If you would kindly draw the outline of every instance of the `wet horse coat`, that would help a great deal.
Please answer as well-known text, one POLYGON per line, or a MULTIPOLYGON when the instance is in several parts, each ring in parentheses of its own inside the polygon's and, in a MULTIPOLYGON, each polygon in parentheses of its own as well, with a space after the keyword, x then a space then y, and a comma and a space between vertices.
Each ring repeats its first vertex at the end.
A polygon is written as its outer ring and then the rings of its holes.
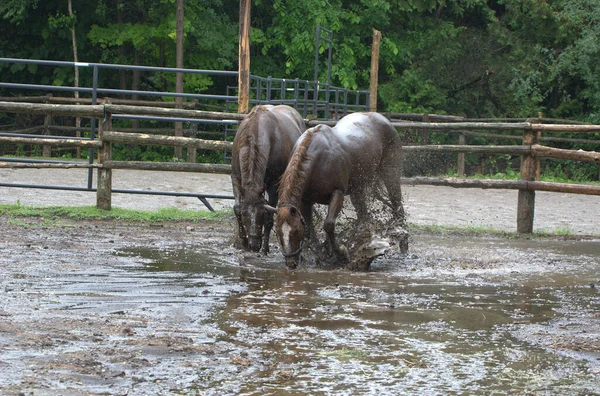
POLYGON ((280 185, 278 207, 270 209, 277 212, 276 229, 287 266, 294 269, 297 265, 302 248, 305 230, 311 228, 312 207, 315 203, 328 205, 328 213, 323 226, 331 249, 341 260, 348 260, 346 248, 336 243, 334 231, 335 221, 343 206, 344 196, 349 195, 357 213, 358 221, 367 220, 369 216, 366 199, 370 189, 380 180, 384 182, 389 198, 385 203, 390 206, 395 217, 404 221, 404 213, 400 186, 401 154, 401 147, 396 130, 386 118, 377 113, 355 113, 342 118, 333 129, 323 124, 307 130, 296 143, 295 148, 280 185))
POLYGON ((286 167, 295 142, 305 129, 304 121, 296 110, 288 106, 259 105, 253 108, 240 124, 233 142, 232 157, 232 171, 231 178, 235 200, 234 209, 238 224, 236 244, 247 250, 258 251, 262 248, 264 254, 269 252, 269 237, 273 224, 273 216, 264 207, 265 201, 264 192, 268 193, 268 201, 272 206, 277 203, 279 181, 286 167))

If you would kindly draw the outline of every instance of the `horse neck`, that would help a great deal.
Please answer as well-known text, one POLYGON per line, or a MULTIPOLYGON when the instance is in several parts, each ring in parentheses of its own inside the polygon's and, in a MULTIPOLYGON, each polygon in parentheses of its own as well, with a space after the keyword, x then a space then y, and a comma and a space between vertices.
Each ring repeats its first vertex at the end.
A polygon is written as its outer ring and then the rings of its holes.
POLYGON ((308 150, 313 137, 314 131, 309 129, 305 134, 303 139, 294 152, 282 177, 279 193, 279 203, 286 204, 290 204, 299 207, 302 201, 302 197, 308 181, 308 177, 312 164, 308 154, 308 150))

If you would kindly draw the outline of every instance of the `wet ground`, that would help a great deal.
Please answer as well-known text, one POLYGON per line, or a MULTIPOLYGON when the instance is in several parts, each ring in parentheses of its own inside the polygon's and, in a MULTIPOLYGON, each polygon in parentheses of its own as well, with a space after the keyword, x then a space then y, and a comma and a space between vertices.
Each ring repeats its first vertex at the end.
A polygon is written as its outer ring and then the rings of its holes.
POLYGON ((62 219, 9 218, 0 216, 0 394, 73 395, 142 395, 155 394, 248 395, 340 395, 553 394, 585 395, 600 394, 600 238, 517 239, 446 232, 412 231, 409 256, 393 253, 377 259, 368 273, 303 267, 296 271, 287 270, 275 244, 269 257, 236 252, 231 246, 233 219, 199 223, 131 224, 109 221, 74 222, 62 219))

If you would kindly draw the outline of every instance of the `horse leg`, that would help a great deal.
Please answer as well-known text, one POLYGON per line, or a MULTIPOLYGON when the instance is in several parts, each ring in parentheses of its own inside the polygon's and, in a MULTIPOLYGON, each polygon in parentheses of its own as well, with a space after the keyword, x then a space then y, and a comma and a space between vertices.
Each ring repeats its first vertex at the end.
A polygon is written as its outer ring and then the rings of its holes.
POLYGON ((362 189, 355 189, 350 196, 351 202, 355 209, 357 217, 357 222, 362 224, 363 223, 370 223, 371 217, 368 208, 366 199, 366 195, 362 189))
POLYGON ((335 221, 343 206, 344 196, 342 192, 336 189, 329 204, 327 216, 324 222, 324 231, 326 232, 330 248, 339 260, 344 261, 349 261, 347 248, 338 246, 335 239, 335 221))
POLYGON ((403 205, 400 178, 402 170, 401 161, 401 146, 396 144, 390 147, 382 164, 381 177, 388 193, 389 201, 387 202, 391 207, 394 218, 400 221, 402 227, 406 227, 406 220, 403 205))
POLYGON ((402 169, 401 164, 401 147, 396 144, 388 154, 383 163, 382 178, 388 192, 389 200, 394 218, 394 220, 398 220, 400 229, 394 232, 398 240, 398 246, 401 252, 408 253, 408 234, 407 229, 406 216, 403 205, 400 178, 402 169))
POLYGON ((234 195, 235 200, 233 209, 235 214, 238 226, 236 235, 235 240, 235 246, 248 250, 248 240, 243 226, 241 210, 241 202, 240 181, 237 177, 232 174, 231 178, 234 195))
POLYGON ((313 206, 312 204, 303 203, 301 208, 301 212, 305 223, 305 230, 309 230, 308 233, 305 231, 305 235, 304 237, 309 244, 311 240, 317 240, 316 230, 315 232, 312 216, 312 212, 313 206))

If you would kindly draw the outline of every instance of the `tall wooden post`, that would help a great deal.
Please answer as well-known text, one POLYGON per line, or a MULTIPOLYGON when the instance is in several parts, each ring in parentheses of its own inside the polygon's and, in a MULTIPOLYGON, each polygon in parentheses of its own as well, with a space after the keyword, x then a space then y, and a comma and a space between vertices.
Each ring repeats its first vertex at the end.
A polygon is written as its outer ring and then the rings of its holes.
MULTIPOLYGON (((111 210, 112 202, 112 169, 105 169, 100 167, 98 169, 97 192, 97 209, 111 210)), ((101 165, 112 159, 112 144, 109 142, 103 141, 103 133, 112 129, 112 115, 109 111, 106 115, 105 119, 99 123, 98 132, 98 138, 104 142, 98 154, 98 164, 101 165)))
POLYGON ((239 54, 238 89, 238 113, 243 114, 248 113, 249 107, 250 79, 250 39, 249 35, 250 29, 250 16, 251 0, 240 0, 239 29, 239 54))
MULTIPOLYGON (((533 232, 533 228, 535 205, 535 191, 527 190, 518 190, 518 196, 517 219, 517 232, 522 233, 529 234, 533 232)), ((532 153, 522 156, 521 167, 520 172, 521 180, 530 181, 534 181, 536 174, 536 160, 532 153)), ((525 130, 523 137, 523 145, 532 146, 536 141, 536 133, 531 130, 525 130)))
POLYGON ((372 49, 371 67, 370 78, 370 111, 375 112, 377 111, 377 103, 378 81, 379 56, 381 36, 381 32, 373 28, 372 49))

